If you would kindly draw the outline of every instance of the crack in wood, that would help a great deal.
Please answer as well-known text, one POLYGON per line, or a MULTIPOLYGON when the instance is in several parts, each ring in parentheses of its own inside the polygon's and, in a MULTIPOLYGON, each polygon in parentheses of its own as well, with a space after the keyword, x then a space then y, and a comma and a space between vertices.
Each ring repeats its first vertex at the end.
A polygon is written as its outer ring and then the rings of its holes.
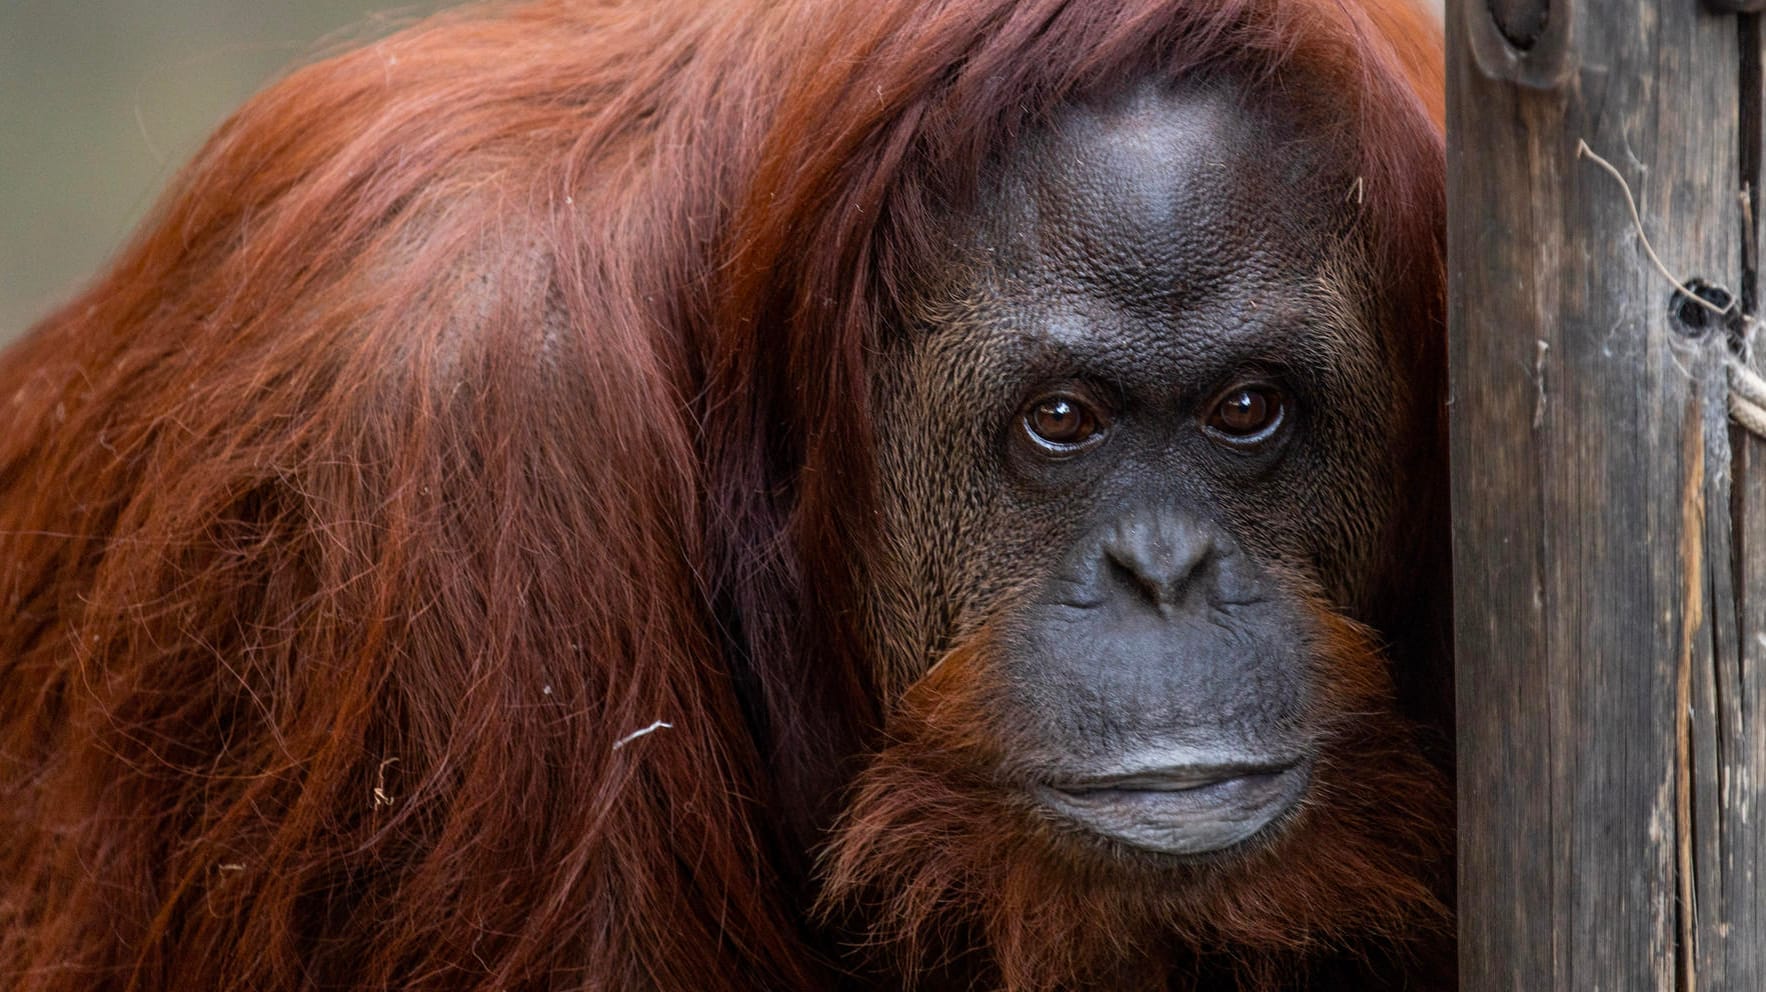
POLYGON ((1678 970, 1676 984, 1677 992, 1697 992, 1695 883, 1697 866, 1694 859, 1692 681, 1696 639, 1705 632, 1705 574, 1704 551, 1705 511, 1705 443, 1699 391, 1695 390, 1689 398, 1682 443, 1688 459, 1681 497, 1680 563, 1684 582, 1681 599, 1681 640, 1675 691, 1676 845, 1678 970))

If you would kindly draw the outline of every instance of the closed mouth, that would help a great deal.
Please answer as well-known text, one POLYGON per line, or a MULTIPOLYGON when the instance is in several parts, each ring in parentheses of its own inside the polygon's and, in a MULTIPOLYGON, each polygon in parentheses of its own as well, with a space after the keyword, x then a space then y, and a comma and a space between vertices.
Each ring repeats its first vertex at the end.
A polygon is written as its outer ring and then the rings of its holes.
POLYGON ((1139 849, 1170 855, 1199 855, 1221 851, 1250 839, 1295 805, 1303 795, 1310 776, 1310 760, 1290 759, 1157 766, 1036 786, 1033 794, 1048 809, 1092 832, 1139 849))

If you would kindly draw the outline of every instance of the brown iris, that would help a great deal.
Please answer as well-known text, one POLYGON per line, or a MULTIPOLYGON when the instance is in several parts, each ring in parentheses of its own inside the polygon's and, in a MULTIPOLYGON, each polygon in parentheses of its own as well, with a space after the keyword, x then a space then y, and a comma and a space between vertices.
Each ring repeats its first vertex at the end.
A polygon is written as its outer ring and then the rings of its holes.
POLYGON ((1027 408, 1023 418, 1024 427, 1033 441, 1055 453, 1069 453, 1098 437, 1103 425, 1101 417, 1091 406, 1076 397, 1062 394, 1045 397, 1033 403, 1027 408))
POLYGON ((1283 421, 1286 401, 1280 392, 1267 385, 1248 384, 1233 387, 1219 398, 1207 417, 1206 426, 1216 438, 1227 443, 1241 446, 1258 444, 1270 438, 1283 421))

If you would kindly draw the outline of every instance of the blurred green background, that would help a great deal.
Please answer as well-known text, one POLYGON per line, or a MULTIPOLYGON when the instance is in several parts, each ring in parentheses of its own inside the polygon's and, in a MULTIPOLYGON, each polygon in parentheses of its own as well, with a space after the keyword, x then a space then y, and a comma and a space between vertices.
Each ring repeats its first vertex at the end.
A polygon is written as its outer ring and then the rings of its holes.
POLYGON ((447 4, 440 0, 400 6, 398 0, 50 0, 0 0, 0 342, 11 339, 54 304, 71 295, 111 257, 177 169, 224 117, 264 84, 295 66, 337 48, 385 34, 447 4))

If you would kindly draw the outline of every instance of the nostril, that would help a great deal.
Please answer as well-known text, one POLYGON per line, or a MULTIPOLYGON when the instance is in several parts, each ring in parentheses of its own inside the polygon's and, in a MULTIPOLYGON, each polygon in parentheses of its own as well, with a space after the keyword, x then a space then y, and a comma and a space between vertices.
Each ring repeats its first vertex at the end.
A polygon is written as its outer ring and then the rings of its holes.
POLYGON ((1137 591, 1155 605, 1164 606, 1178 603, 1183 597, 1192 577, 1205 570, 1214 555, 1214 549, 1206 542, 1187 548, 1122 546, 1113 542, 1104 548, 1107 567, 1119 582, 1137 591))
POLYGON ((1194 589, 1201 589, 1201 598, 1213 600, 1226 591, 1220 586, 1243 568, 1237 563, 1242 554, 1234 542, 1210 521, 1170 508, 1159 508, 1125 514, 1113 521, 1088 550, 1083 568, 1101 594, 1114 598, 1130 595, 1163 611, 1181 605, 1194 589))
POLYGON ((1150 580, 1144 573, 1131 562, 1126 560, 1113 549, 1107 549, 1105 554, 1106 564, 1113 577, 1121 584, 1140 593, 1155 604, 1164 602, 1168 594, 1158 583, 1150 580))

